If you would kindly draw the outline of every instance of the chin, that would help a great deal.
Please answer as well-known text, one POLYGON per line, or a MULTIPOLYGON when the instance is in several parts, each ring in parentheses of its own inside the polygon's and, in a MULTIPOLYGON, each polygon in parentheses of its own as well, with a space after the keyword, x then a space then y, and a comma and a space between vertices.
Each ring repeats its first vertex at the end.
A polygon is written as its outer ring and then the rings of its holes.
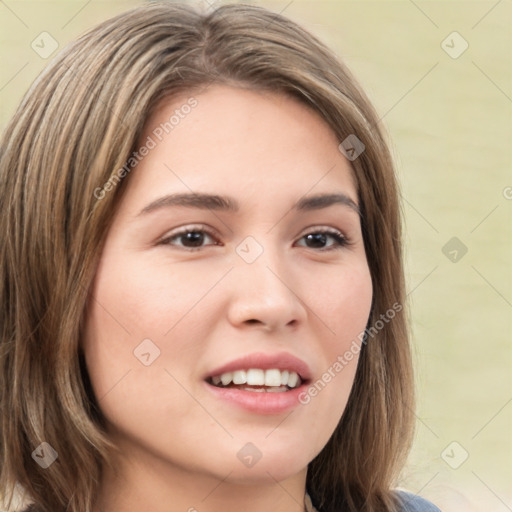
POLYGON ((240 442, 238 438, 227 450, 223 449, 227 447, 218 446, 208 451, 212 457, 205 461, 200 455, 196 460, 195 466, 197 471, 206 471, 216 478, 224 480, 241 485, 251 485, 274 484, 288 479, 302 472, 306 472, 308 464, 314 457, 315 453, 305 448, 304 444, 300 445, 288 443, 279 446, 267 442, 258 444, 249 442, 245 443, 240 442))
POLYGON ((283 481, 307 469, 308 464, 314 456, 313 452, 310 459, 309 452, 303 443, 300 447, 298 444, 286 443, 276 446, 272 446, 269 443, 260 445, 260 451, 256 452, 251 444, 246 444, 242 449, 237 451, 237 463, 233 472, 232 476, 248 482, 252 481, 261 483, 266 482, 270 482, 283 481), (251 462, 250 454, 253 449, 256 453, 254 455, 259 459, 254 458, 251 462))

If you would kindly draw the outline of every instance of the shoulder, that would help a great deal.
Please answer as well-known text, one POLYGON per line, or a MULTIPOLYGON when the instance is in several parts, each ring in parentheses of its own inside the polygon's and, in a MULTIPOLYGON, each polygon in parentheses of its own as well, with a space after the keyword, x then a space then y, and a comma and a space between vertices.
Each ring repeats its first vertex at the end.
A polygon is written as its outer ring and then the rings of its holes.
POLYGON ((395 490, 396 493, 400 501, 401 509, 400 507, 400 512, 441 512, 439 508, 429 501, 419 496, 413 494, 406 491, 400 490, 395 490))

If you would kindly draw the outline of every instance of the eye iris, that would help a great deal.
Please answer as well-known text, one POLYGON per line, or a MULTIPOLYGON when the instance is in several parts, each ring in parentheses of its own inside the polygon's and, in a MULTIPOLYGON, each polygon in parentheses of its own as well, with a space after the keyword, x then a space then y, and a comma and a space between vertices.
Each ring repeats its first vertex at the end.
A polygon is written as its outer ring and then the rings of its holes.
POLYGON ((191 243, 193 247, 200 246, 202 245, 204 238, 204 234, 200 232, 196 231, 187 232, 187 233, 180 236, 184 239, 183 241, 187 244, 191 243))
POLYGON ((325 245, 327 235, 324 233, 311 233, 305 236, 308 241, 313 241, 313 246, 316 247, 325 245))

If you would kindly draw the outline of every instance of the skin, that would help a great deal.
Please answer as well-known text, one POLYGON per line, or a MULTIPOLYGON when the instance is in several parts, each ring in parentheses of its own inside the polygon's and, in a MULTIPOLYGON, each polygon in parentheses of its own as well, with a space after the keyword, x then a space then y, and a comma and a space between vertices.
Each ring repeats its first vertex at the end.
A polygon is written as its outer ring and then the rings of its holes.
MULTIPOLYGON (((335 204, 326 208, 297 212, 291 206, 305 195, 340 192, 357 202, 357 192, 350 165, 338 148, 339 140, 317 113, 288 96, 215 85, 195 95, 198 104, 127 176, 126 189, 107 236, 96 273, 87 310, 83 346, 93 388, 108 424, 110 436, 120 449, 112 471, 106 467, 95 511, 212 512, 303 511, 307 465, 327 443, 345 408, 357 366, 357 356, 309 403, 280 414, 257 414, 220 400, 210 393, 203 379, 208 371, 246 354, 288 352, 306 361, 316 382, 365 328, 371 308, 372 288, 358 213, 347 205, 335 204), (149 204, 167 194, 193 191, 232 196, 241 204, 237 212, 171 206, 139 214, 149 204), (151 339, 161 355, 146 367, 133 354, 143 339, 151 339), (250 235, 264 251, 250 264, 235 250, 250 235), (327 229, 340 231, 351 243, 340 247, 330 235, 316 244, 304 236, 327 229), (236 455, 250 441, 263 456, 253 467, 246 467, 236 455), (175 233, 187 227, 211 230, 192 252, 193 243, 175 233)), ((147 122, 141 144, 188 99, 188 95, 164 102, 147 122)))

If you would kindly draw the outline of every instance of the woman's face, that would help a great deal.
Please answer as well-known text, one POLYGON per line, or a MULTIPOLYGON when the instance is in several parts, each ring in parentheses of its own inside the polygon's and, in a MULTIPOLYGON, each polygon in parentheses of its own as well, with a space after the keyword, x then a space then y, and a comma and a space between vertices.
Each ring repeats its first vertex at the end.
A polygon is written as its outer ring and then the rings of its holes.
POLYGON ((113 439, 120 445, 125 462, 165 470, 247 482, 285 479, 302 473, 329 440, 345 408, 357 366, 357 349, 351 361, 344 357, 367 325, 372 299, 372 287, 357 210, 357 192, 349 163, 338 149, 339 141, 320 116, 289 97, 216 85, 190 99, 186 95, 161 105, 146 125, 136 159, 141 160, 127 178, 126 189, 107 236, 91 292, 83 347, 93 388, 113 439), (338 194, 337 201, 310 198, 338 194), (316 391, 307 392, 316 382, 316 391))

